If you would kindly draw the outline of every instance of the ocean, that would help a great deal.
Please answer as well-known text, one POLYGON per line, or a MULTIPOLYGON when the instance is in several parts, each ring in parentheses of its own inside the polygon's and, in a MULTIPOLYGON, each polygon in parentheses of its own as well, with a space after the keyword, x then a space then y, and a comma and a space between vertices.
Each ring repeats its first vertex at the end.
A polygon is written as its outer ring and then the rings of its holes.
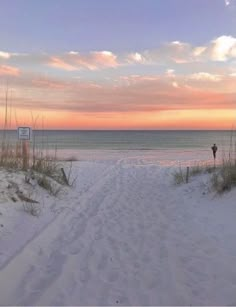
MULTIPOLYGON (((59 149, 76 149, 127 150, 147 150, 178 149, 209 149, 214 142, 220 147, 228 148, 226 147, 230 145, 231 138, 235 139, 236 133, 235 131, 209 130, 205 131, 181 130, 151 130, 153 131, 147 130, 112 131, 108 130, 104 131, 95 130, 97 131, 65 130, 36 130, 32 132, 32 143, 34 138, 38 148, 59 149)), ((17 141, 17 131, 12 130, 6 132, 8 142, 13 143, 17 141)), ((0 131, 0 141, 3 136, 3 131, 0 131)))
MULTIPOLYGON (((117 159, 142 159, 151 163, 155 162, 165 165, 175 165, 187 163, 189 165, 200 161, 209 163, 213 162, 211 147, 215 142, 218 147, 217 158, 218 162, 222 161, 222 158, 228 157, 230 149, 230 144, 233 144, 233 151, 235 155, 235 148, 236 132, 219 130, 215 131, 178 130, 167 131, 159 130, 112 131, 107 131, 55 130, 37 130, 32 132, 31 147, 34 141, 36 145, 36 150, 50 156, 55 156, 59 159, 91 160, 110 160, 114 161, 117 159)), ((6 131, 7 143, 17 143, 17 130, 6 131)), ((3 131, 0 131, 0 142, 3 137, 3 131)))

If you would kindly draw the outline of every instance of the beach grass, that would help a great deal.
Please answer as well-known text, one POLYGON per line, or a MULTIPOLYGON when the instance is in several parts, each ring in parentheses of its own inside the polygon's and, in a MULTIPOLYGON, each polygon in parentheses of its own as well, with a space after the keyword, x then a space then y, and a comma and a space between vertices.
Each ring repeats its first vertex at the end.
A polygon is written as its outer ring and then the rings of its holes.
POLYGON ((173 174, 174 182, 177 185, 187 183, 190 179, 192 177, 203 174, 210 174, 214 172, 218 166, 212 165, 208 163, 195 163, 195 164, 189 167, 184 168, 180 166, 178 170, 175 170, 173 174))
POLYGON ((225 193, 223 192, 229 191, 234 187, 236 187, 236 161, 227 160, 222 163, 216 172, 214 172, 211 178, 211 182, 213 190, 220 194, 225 193))
MULTIPOLYGON (((13 143, 9 141, 8 134, 8 130, 11 130, 11 113, 12 115, 11 103, 9 107, 9 101, 8 94, 9 90, 7 85, 5 92, 5 103, 4 122, 4 126, 2 131, 2 135, 0 149, 0 167, 1 167, 9 171, 23 171, 31 174, 34 173, 39 174, 39 182, 42 187, 52 190, 50 186, 50 180, 46 180, 47 177, 51 178, 57 182, 61 184, 68 184, 69 181, 66 177, 66 175, 63 169, 57 160, 57 148, 53 156, 49 156, 47 151, 47 147, 42 137, 42 143, 40 144, 36 142, 36 138, 34 133, 31 142, 31 149, 30 146, 30 141, 18 140, 13 143)), ((33 130, 37 130, 38 115, 35 119, 31 111, 32 122, 32 126, 33 130)), ((42 133, 44 133, 44 129, 42 126, 42 133)))
POLYGON ((56 155, 52 156, 48 156, 43 150, 40 151, 36 154, 34 151, 28 152, 26 156, 23 155, 25 154, 22 149, 22 145, 19 141, 15 144, 9 144, 5 143, 5 146, 0 149, 0 167, 10 171, 24 171, 30 173, 34 173, 42 175, 51 178, 57 182, 61 184, 67 184, 69 181, 65 173, 66 172, 62 172, 62 165, 58 161, 56 155), (27 167, 25 167, 25 162, 27 159, 27 167), (65 175, 66 177, 67 180, 65 180, 65 175))
POLYGON ((180 166, 179 169, 174 171, 173 175, 174 179, 174 183, 177 185, 185 183, 186 180, 185 179, 183 170, 180 166))
POLYGON ((203 164, 197 163, 189 168, 188 175, 187 172, 187 167, 185 170, 181 167, 177 170, 174 171, 173 175, 174 183, 177 185, 183 184, 188 182, 192 177, 204 174, 210 174, 210 182, 211 190, 221 194, 227 191, 229 191, 236 186, 236 160, 232 152, 226 157, 228 158, 223 158, 221 162, 217 165, 213 164, 203 164))

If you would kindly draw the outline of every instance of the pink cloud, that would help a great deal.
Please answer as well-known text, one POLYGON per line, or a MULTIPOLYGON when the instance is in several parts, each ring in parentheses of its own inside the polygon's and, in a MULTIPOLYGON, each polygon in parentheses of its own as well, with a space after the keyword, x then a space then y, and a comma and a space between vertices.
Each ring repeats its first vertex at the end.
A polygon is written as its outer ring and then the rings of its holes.
POLYGON ((94 51, 83 53, 76 51, 71 51, 61 54, 47 54, 43 53, 37 54, 23 54, 0 51, 0 60, 3 61, 9 60, 15 62, 17 66, 21 67, 25 66, 35 68, 41 65, 47 65, 59 69, 67 71, 88 70, 100 70, 110 68, 116 68, 121 66, 134 65, 168 65, 179 64, 177 65, 200 63, 208 63, 212 61, 217 62, 225 62, 236 59, 236 37, 224 35, 212 39, 204 45, 193 45, 187 42, 175 41, 164 43, 158 48, 148 50, 119 53, 116 54, 110 51, 94 51))
POLYGON ((12 76, 16 76, 20 75, 20 70, 17 68, 12 66, 4 65, 0 65, 0 76, 8 75, 12 76))
POLYGON ((48 78, 38 77, 39 78, 34 78, 32 81, 32 85, 36 87, 47 89, 54 89, 63 90, 69 87, 68 82, 66 82, 50 79, 52 78, 48 78))
MULTIPOLYGON (((204 88, 199 87, 198 80, 190 80, 189 83, 184 83, 186 79, 155 76, 142 76, 134 75, 130 77, 122 77, 119 82, 111 84, 98 84, 84 81, 70 82, 66 82, 42 78, 36 79, 27 87, 28 93, 25 98, 25 91, 19 89, 17 103, 23 107, 34 109, 41 108, 47 110, 60 110, 87 113, 101 114, 106 112, 115 113, 144 112, 158 112, 170 110, 186 110, 209 109, 230 109, 234 108, 236 96, 236 92, 220 92, 212 87, 207 86, 204 88), (40 104, 35 102, 40 101, 40 104), (63 89, 63 91, 58 90, 63 89)), ((209 81, 210 82, 215 84, 215 82, 209 81)))
POLYGON ((75 51, 71 51, 67 53, 59 56, 51 57, 49 63, 48 63, 50 66, 69 71, 85 69, 91 70, 95 70, 107 68, 114 68, 118 66, 119 64, 117 60, 117 56, 111 52, 109 51, 95 51, 91 52, 88 54, 81 54, 75 51))
POLYGON ((48 65, 53 67, 68 71, 72 71, 77 69, 76 67, 68 63, 62 59, 58 57, 51 57, 49 60, 48 65))
POLYGON ((173 62, 177 64, 181 64, 197 62, 206 62, 211 61, 224 62, 236 58, 236 38, 232 36, 223 35, 216 38, 210 41, 206 44, 202 46, 194 46, 186 42, 175 41, 166 43, 161 45, 160 48, 152 50, 148 50, 138 53, 134 53, 127 56, 128 62, 129 64, 131 58, 133 63, 134 62, 142 64, 143 63, 168 63, 173 62))
POLYGON ((198 72, 200 73, 195 73, 189 76, 189 78, 194 80, 205 81, 203 82, 208 81, 217 82, 222 80, 223 78, 223 76, 216 74, 212 74, 205 72, 198 72))
POLYGON ((139 63, 141 64, 146 62, 146 61, 145 57, 141 54, 137 52, 133 52, 135 53, 131 53, 127 55, 127 59, 128 63, 139 63))
POLYGON ((91 52, 91 55, 90 60, 98 67, 113 67, 113 68, 118 66, 117 58, 118 57, 111 52, 109 51, 102 51, 100 52, 91 52))

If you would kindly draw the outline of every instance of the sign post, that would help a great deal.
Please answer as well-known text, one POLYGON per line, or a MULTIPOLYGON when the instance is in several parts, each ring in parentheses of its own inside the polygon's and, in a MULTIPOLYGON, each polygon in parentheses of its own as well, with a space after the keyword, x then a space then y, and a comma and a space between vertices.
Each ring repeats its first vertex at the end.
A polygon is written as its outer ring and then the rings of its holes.
POLYGON ((31 138, 31 128, 29 127, 18 127, 18 138, 22 143, 22 156, 23 166, 23 170, 27 170, 29 166, 29 153, 30 149, 29 146, 29 142, 31 138))

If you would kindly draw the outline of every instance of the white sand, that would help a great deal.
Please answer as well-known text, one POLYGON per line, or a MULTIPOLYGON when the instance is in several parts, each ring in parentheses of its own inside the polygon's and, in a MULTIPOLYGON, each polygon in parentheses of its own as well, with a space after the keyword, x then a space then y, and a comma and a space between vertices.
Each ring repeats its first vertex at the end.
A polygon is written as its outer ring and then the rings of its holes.
POLYGON ((191 179, 189 184, 175 187, 172 179, 173 165, 179 165, 175 160, 187 160, 186 164, 192 163, 197 157, 184 156, 173 157, 167 152, 162 155, 162 159, 154 152, 106 152, 94 153, 82 152, 80 161, 74 163, 73 176, 78 176, 75 189, 65 189, 58 199, 49 196, 39 187, 34 187, 34 197, 44 204, 41 216, 37 218, 25 213, 20 202, 13 203, 10 199, 12 191, 6 188, 6 180, 15 181, 22 185, 22 190, 27 191, 27 185, 23 185, 23 176, 0 172, 0 185, 2 192, 0 207, 0 224, 4 224, 0 229, 0 305, 230 305, 236 305, 236 206, 235 202, 236 190, 219 197, 209 191, 208 176, 203 175, 191 179))

